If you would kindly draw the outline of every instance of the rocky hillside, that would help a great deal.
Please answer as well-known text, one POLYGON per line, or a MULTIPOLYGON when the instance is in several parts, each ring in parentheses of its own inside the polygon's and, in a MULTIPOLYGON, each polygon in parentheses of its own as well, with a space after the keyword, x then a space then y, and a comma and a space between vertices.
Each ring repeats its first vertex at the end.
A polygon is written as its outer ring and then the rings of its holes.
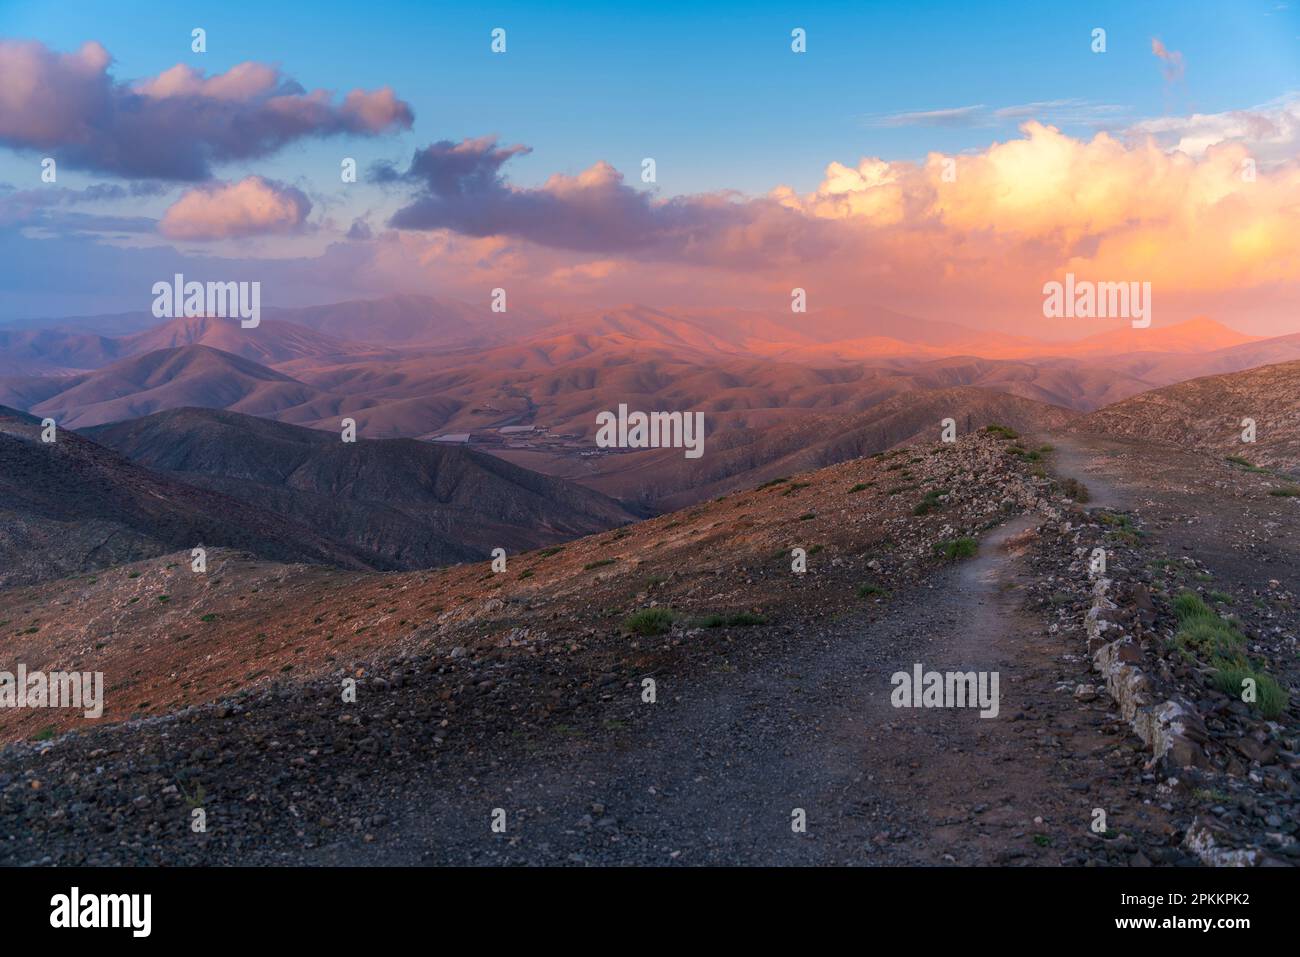
MULTIPOLYGON (((960 452, 952 446, 862 458, 786 480, 774 481, 689 509, 545 549, 510 554, 506 572, 495 574, 487 562, 416 572, 373 575, 252 561, 236 553, 222 553, 209 575, 194 575, 178 556, 126 565, 94 577, 8 591, 0 596, 0 617, 19 630, 11 647, 24 660, 84 662, 87 638, 103 646, 94 658, 113 684, 105 714, 111 719, 172 710, 282 675, 320 675, 369 649, 394 652, 434 645, 445 648, 545 647, 559 653, 566 643, 619 634, 624 617, 641 608, 670 606, 681 620, 747 613, 782 620, 872 606, 874 592, 858 594, 867 585, 886 591, 943 563, 934 546, 996 522, 1036 496, 1030 484, 988 486, 984 476, 1016 462, 992 436, 970 436, 960 452), (791 575, 791 548, 803 548, 816 575, 791 575)), ((31 719, 58 722, 59 716, 45 713, 31 719)))
POLYGON ((356 569, 370 567, 361 552, 267 509, 207 489, 199 488, 135 465, 122 456, 69 430, 58 430, 55 443, 42 443, 40 420, 0 406, 0 584, 26 583, 81 573, 203 545, 236 547, 271 560, 324 563, 356 569))
POLYGON ((1206 458, 1187 453, 1150 461, 1143 443, 1119 451, 1115 471, 1136 488, 1108 489, 1109 458, 1072 482, 1077 455, 999 430, 854 460, 744 489, 684 511, 511 558, 501 573, 484 564, 379 575, 259 561, 220 551, 208 575, 194 575, 174 557, 135 563, 89 578, 0 592, 6 647, 20 660, 104 671, 107 709, 99 726, 53 710, 1 713, 0 820, 0 861, 8 863, 793 863, 1130 865, 1297 861, 1295 705, 1262 715, 1218 686, 1223 668, 1183 632, 1188 589, 1238 614, 1212 630, 1236 636, 1245 665, 1294 688, 1295 594, 1273 579, 1251 587, 1241 560, 1265 552, 1294 567, 1293 509, 1268 494, 1266 476, 1228 468, 1207 478, 1206 458), (997 721, 960 708, 921 712, 890 707, 890 673, 910 663, 1000 671, 1003 681, 997 721), (1184 513, 1208 501, 1229 523, 1205 539, 1184 513), (1150 731, 1168 714, 1184 715, 1177 748, 1163 748, 1150 731), (789 807, 807 807, 814 840, 790 840, 789 807), (1089 560, 1096 547, 1108 551, 1106 607, 1089 560), (508 809, 508 838, 487 832, 488 808, 508 809), (206 808, 208 831, 191 833, 189 808, 206 808), (1139 499, 1141 509, 1079 502, 1139 499), (644 703, 645 680, 657 682, 658 704, 644 703), (348 679, 358 682, 354 704, 339 696, 348 679), (1104 832, 1093 831, 1095 808, 1109 815, 1104 832), (791 568, 799 548, 807 571, 791 568))
POLYGON ((1071 421, 1077 414, 1060 407, 991 390, 967 387, 911 389, 854 414, 825 414, 810 410, 789 414, 766 426, 727 429, 707 434, 705 455, 699 460, 685 461, 680 450, 668 449, 599 458, 594 473, 583 478, 584 483, 622 499, 650 501, 658 507, 681 508, 710 497, 775 478, 819 468, 915 442, 930 444, 939 438, 942 419, 952 417, 963 436, 996 422, 1023 431, 1054 430, 1071 421))
POLYGON ((344 444, 338 435, 230 412, 185 408, 84 431, 87 435, 129 457, 134 463, 266 508, 365 553, 375 568, 408 569, 486 558, 496 546, 517 552, 600 531, 634 520, 635 516, 606 496, 561 479, 544 476, 478 452, 406 439, 362 439, 344 444))
POLYGON ((1075 420, 1073 429, 1104 435, 1129 436, 1209 451, 1253 465, 1300 476, 1300 361, 1264 366, 1240 372, 1198 378, 1131 397, 1075 420), (1242 441, 1243 420, 1250 417, 1257 424, 1254 444, 1242 441))

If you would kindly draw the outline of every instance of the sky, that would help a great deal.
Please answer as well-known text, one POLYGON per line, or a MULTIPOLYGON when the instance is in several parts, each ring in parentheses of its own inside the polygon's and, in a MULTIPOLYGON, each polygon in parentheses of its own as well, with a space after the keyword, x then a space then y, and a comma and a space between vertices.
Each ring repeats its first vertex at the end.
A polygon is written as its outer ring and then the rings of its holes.
POLYGON ((988 328, 1060 337, 1096 329, 1043 324, 1041 285, 1069 271, 1101 281, 1152 281, 1158 325, 1205 314, 1256 335, 1299 331, 1300 13, 1295 3, 1263 2, 706 4, 216 3, 212 4, 0 2, 0 321, 146 309, 152 283, 180 270, 197 279, 260 279, 266 305, 298 305, 411 291, 486 303, 492 287, 544 309, 643 301, 660 306, 776 308, 801 286, 814 307, 867 303, 988 328), (342 183, 339 163, 355 158, 359 181, 342 183), (57 182, 41 181, 43 158, 57 161, 57 182), (206 52, 191 51, 193 28, 206 30, 206 52), (806 31, 806 52, 792 51, 793 29, 806 31), (490 49, 495 28, 505 30, 505 53, 490 49), (642 181, 643 159, 655 159, 655 182, 642 181))

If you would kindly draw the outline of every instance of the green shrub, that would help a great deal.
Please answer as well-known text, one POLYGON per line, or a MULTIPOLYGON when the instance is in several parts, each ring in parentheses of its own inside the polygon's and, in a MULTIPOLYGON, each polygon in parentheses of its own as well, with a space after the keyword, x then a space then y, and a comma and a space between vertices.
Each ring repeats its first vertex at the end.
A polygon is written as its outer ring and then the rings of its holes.
POLYGON ((648 636, 663 634, 669 630, 675 618, 674 614, 669 610, 664 608, 647 608, 635 612, 627 617, 624 622, 625 629, 639 635, 648 636))
POLYGON ((1245 645, 1245 638, 1227 622, 1215 616, 1209 617, 1198 616, 1185 621, 1175 637, 1175 641, 1184 648, 1198 652, 1203 659, 1209 659, 1218 657, 1236 659, 1245 645))
POLYGON ((1243 692, 1243 680, 1252 678, 1255 683, 1256 700, 1250 705, 1263 717, 1272 721, 1281 716, 1289 706, 1289 695, 1272 676, 1235 661, 1219 659, 1215 661, 1216 669, 1214 680, 1219 689, 1239 699, 1243 692))
POLYGON ((948 489, 933 489, 926 493, 922 500, 913 510, 913 515, 920 516, 939 509, 941 505, 939 500, 941 496, 948 494, 948 489))
POLYGON ((945 542, 941 542, 936 545, 936 552, 948 560, 952 560, 972 557, 978 552, 978 542, 973 537, 961 537, 945 542))
POLYGON ((767 619, 763 616, 747 612, 742 612, 731 614, 711 614, 703 617, 696 622, 700 627, 711 628, 728 626, 733 627, 740 627, 760 625, 766 624, 767 619))
POLYGON ((1192 619, 1201 618, 1218 619, 1217 614, 1205 604, 1198 594, 1192 591, 1184 590, 1173 601, 1173 611, 1180 622, 1186 622, 1192 619))
POLYGON ((1071 499, 1082 504, 1086 504, 1090 499, 1090 494, 1086 486, 1081 482, 1073 478, 1065 478, 1060 481, 1060 486, 1064 494, 1071 499))

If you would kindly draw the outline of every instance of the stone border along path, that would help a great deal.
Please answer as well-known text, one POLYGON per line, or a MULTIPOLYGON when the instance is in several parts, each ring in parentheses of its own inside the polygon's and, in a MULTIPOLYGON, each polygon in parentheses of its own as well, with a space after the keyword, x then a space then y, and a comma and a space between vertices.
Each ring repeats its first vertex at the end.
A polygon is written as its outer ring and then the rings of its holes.
MULTIPOLYGON (((1083 624, 1089 654, 1094 670, 1103 677, 1105 689, 1122 716, 1151 752, 1149 766, 1167 771, 1172 781, 1187 768, 1203 763, 1202 744, 1209 740, 1204 718, 1193 703, 1180 694, 1163 695, 1152 675, 1158 670, 1131 632, 1129 625, 1135 615, 1112 600, 1120 580, 1088 568, 1093 583, 1092 598, 1083 624)), ((1261 847, 1231 848, 1221 846, 1223 835, 1198 816, 1189 824, 1182 844, 1208 866, 1253 866, 1261 862, 1261 847)), ((1059 444, 1057 463, 1086 476, 1085 486, 1096 495, 1086 512, 1104 511, 1123 512, 1139 530, 1143 526, 1137 515, 1122 507, 1126 498, 1102 477, 1082 466, 1087 455, 1068 439, 1052 438, 1065 444, 1063 451, 1059 444)), ((1143 604, 1150 609, 1150 598, 1141 582, 1126 582, 1130 589, 1140 589, 1143 604)))

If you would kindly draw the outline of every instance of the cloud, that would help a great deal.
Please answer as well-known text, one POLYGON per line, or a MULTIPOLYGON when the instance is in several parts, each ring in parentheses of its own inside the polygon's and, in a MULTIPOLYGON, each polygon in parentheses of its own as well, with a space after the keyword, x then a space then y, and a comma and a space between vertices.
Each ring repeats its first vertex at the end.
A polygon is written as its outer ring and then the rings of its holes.
POLYGON ((130 86, 110 77, 111 56, 99 42, 87 42, 75 53, 57 53, 38 41, 0 41, 0 146, 45 152, 71 167, 130 177, 193 182, 209 178, 214 164, 269 155, 287 144, 305 138, 347 134, 368 136, 412 126, 412 109, 387 87, 374 91, 352 90, 339 102, 326 90, 308 91, 273 67, 249 62, 210 77, 182 64, 130 86))
POLYGON ((1171 83, 1180 81, 1185 73, 1185 64, 1182 52, 1168 50, 1160 39, 1153 37, 1151 41, 1152 53, 1164 62, 1164 74, 1167 81, 1171 83))
POLYGON ((749 200, 727 194, 703 194, 662 200, 626 185, 620 172, 601 160, 575 176, 554 174, 540 188, 518 188, 507 183, 500 172, 508 160, 531 151, 525 146, 498 147, 494 138, 486 137, 458 142, 440 141, 416 153, 408 170, 403 173, 381 166, 375 178, 381 182, 403 182, 416 185, 415 199, 392 215, 390 226, 404 230, 446 229, 472 236, 505 236, 568 250, 619 252, 657 260, 690 260, 745 267, 826 251, 819 227, 769 199, 749 200))
POLYGON ((1241 175, 1248 152, 1243 143, 1224 143, 1206 149, 1198 158, 1164 149, 1152 137, 1130 141, 1103 133, 1081 140, 1039 123, 1027 123, 1020 137, 997 143, 977 154, 949 157, 934 153, 923 163, 888 162, 867 157, 856 168, 831 163, 820 187, 810 194, 782 193, 783 201, 806 216, 842 221, 847 239, 834 256, 840 268, 818 270, 817 279, 844 299, 867 287, 887 301, 937 314, 946 309, 962 314, 1016 310, 1030 315, 1044 280, 1067 272, 1098 281, 1150 281, 1166 310, 1180 300, 1205 312, 1211 302, 1240 310, 1252 291, 1300 287, 1300 231, 1294 230, 1294 210, 1300 207, 1300 163, 1293 159, 1253 178, 1241 175))
POLYGON ((928 127, 939 128, 974 128, 1016 125, 1028 119, 1059 125, 1086 125, 1099 126, 1113 123, 1130 111, 1129 107, 1113 104, 1094 103, 1080 98, 1072 98, 1029 102, 994 108, 981 104, 951 108, 878 115, 868 118, 868 125, 878 128, 928 127))
MULTIPOLYGON (((508 284, 512 305, 602 306, 619 301, 788 309, 793 286, 807 289, 812 309, 868 303, 981 328, 1038 335, 1077 335, 1110 327, 1045 322, 1042 315, 1042 283, 1071 271, 1082 280, 1152 282, 1156 325, 1204 314, 1264 335, 1296 331, 1294 303, 1300 300, 1300 232, 1293 227, 1300 204, 1300 146, 1284 147, 1291 108, 1282 103, 1234 114, 1151 121, 1121 132, 1079 137, 1035 121, 977 151, 898 162, 870 156, 828 164, 816 188, 803 192, 781 185, 765 195, 703 194, 664 199, 631 187, 605 162, 525 189, 508 182, 508 170, 528 149, 484 140, 436 144, 417 153, 409 169, 379 171, 378 178, 413 194, 398 215, 402 228, 374 229, 369 241, 336 241, 322 254, 257 260, 283 302, 297 296, 323 302, 324 290, 342 290, 335 298, 417 291, 480 302, 494 286, 508 284), (1244 160, 1276 140, 1278 156, 1252 179, 1242 175, 1244 160), (1203 143, 1201 129, 1224 135, 1203 143), (1195 151, 1176 148, 1196 139, 1195 151)), ((64 296, 44 261, 113 264, 89 273, 105 291, 123 288, 126 252, 93 244, 5 246, 14 236, 0 229, 0 252, 13 256, 21 290, 0 292, 0 304, 42 309, 29 269, 51 296, 64 296)), ((207 258, 181 271, 230 270, 232 260, 207 258)), ((131 250, 158 275, 162 251, 131 250)), ((198 257, 193 246, 171 254, 198 257)))
POLYGON ((30 189, 18 190, 6 184, 0 184, 0 228, 37 227, 58 231, 92 232, 97 231, 136 232, 152 232, 155 221, 145 217, 118 217, 69 212, 69 207, 160 195, 161 190, 156 183, 140 182, 129 186, 101 183, 77 189, 48 185, 30 189))
POLYGON ((902 127, 915 126, 938 127, 960 127, 982 125, 988 118, 988 108, 982 104, 969 106, 935 110, 894 113, 878 117, 873 125, 884 127, 902 127))
MULTIPOLYGON (((536 188, 517 188, 503 177, 509 160, 529 152, 525 146, 502 147, 490 139, 438 143, 418 152, 408 171, 388 174, 387 181, 416 186, 417 196, 390 220, 398 235, 421 230, 430 237, 426 245, 379 243, 381 258, 418 263, 446 283, 508 275, 513 284, 564 294, 662 297, 671 289, 737 302, 787 297, 792 286, 808 288, 823 303, 875 302, 918 314, 1003 322, 1010 316, 1041 315, 1041 284, 1068 271, 1095 281, 1151 281, 1164 308, 1203 314, 1219 303, 1228 314, 1260 299, 1250 292, 1300 288, 1300 233, 1294 229, 1294 210, 1300 207, 1300 163, 1293 154, 1251 180, 1242 174, 1248 142, 1218 142, 1193 156, 1169 148, 1153 135, 1099 133, 1083 139, 1039 122, 1028 122, 1015 134, 980 151, 951 157, 936 153, 919 162, 864 157, 854 165, 832 161, 817 189, 803 194, 782 185, 761 197, 703 193, 664 200, 632 188, 605 162, 574 176, 555 175, 536 188), (461 256, 458 275, 446 266, 453 249, 461 256), (498 244, 469 248, 464 241, 498 244)), ((1264 124, 1241 122, 1244 135, 1265 133, 1264 124)))
POLYGON ((1165 148, 1194 156, 1203 155, 1208 148, 1222 143, 1237 142, 1247 146, 1255 158, 1262 163, 1284 162, 1300 154, 1300 94, 1292 94, 1252 108, 1212 114, 1194 114, 1183 117, 1164 117, 1136 122, 1125 131, 1132 137, 1152 137, 1165 148))
POLYGON ((257 176, 249 176, 236 183, 205 185, 188 190, 165 212, 158 229, 167 237, 180 240, 210 240, 297 232, 302 228, 312 207, 311 203, 301 191, 257 176))

